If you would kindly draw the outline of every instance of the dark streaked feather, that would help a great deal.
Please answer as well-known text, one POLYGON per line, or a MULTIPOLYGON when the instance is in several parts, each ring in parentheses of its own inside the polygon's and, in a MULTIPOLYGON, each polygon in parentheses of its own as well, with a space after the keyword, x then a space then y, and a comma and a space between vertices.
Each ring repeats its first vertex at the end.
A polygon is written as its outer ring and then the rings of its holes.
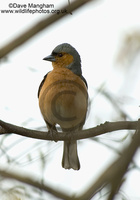
POLYGON ((39 86, 38 93, 38 97, 39 99, 39 95, 42 87, 49 72, 44 76, 44 77, 39 86))

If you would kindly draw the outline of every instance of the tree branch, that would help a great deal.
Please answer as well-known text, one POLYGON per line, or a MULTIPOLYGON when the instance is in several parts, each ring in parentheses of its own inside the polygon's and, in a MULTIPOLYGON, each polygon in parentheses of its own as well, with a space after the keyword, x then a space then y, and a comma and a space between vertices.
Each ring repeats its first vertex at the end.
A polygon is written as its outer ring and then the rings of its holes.
MULTIPOLYGON (((132 141, 128 147, 123 150, 122 155, 111 164, 100 176, 97 180, 97 181, 92 184, 85 193, 81 195, 76 197, 72 196, 72 197, 65 194, 55 189, 53 189, 46 185, 40 183, 40 182, 36 181, 33 179, 16 173, 16 174, 12 172, 7 172, 3 170, 0 170, 0 175, 6 178, 18 180, 19 181, 35 187, 50 193, 54 195, 59 198, 67 200, 73 199, 74 200, 85 200, 90 199, 102 188, 108 184, 112 185, 112 189, 108 200, 113 199, 119 186, 121 185, 122 178, 127 171, 129 165, 134 155, 140 144, 140 120, 137 122, 118 122, 110 123, 108 122, 102 125, 102 130, 104 130, 103 126, 104 127, 108 126, 113 127, 120 125, 124 130, 124 127, 128 129, 137 129, 132 141)), ((0 121, 0 124, 4 124, 5 127, 8 126, 7 123, 0 121)), ((101 128, 99 127, 101 126, 94 127, 98 129, 101 128)), ((18 128, 19 130, 24 128, 18 127, 18 128)), ((14 126, 15 128, 14 124, 9 126, 14 126)), ((16 130, 17 129, 17 125, 15 129, 16 130)), ((117 128, 114 130, 118 130, 117 128)), ((110 130, 112 129, 111 127, 110 130)))
POLYGON ((94 182, 88 190, 83 194, 79 197, 75 199, 78 200, 84 200, 89 199, 95 195, 98 191, 102 189, 105 185, 110 184, 111 186, 111 191, 108 200, 113 200, 116 193, 121 185, 122 179, 122 178, 127 171, 129 165, 134 155, 140 144, 140 119, 138 122, 137 130, 133 138, 133 139, 128 147, 123 150, 122 155, 111 164, 100 176, 96 182, 94 180, 94 182))
POLYGON ((40 182, 35 180, 35 177, 34 179, 27 176, 26 177, 24 172, 19 174, 16 172, 17 173, 13 172, 8 172, 0 169, 0 175, 4 177, 9 179, 13 179, 29 185, 45 191, 61 199, 70 200, 71 198, 69 196, 62 192, 56 189, 52 189, 54 188, 48 186, 45 184, 40 183, 40 182), (22 175, 23 174, 25 175, 22 175))
POLYGON ((103 124, 96 126, 96 127, 85 130, 68 133, 65 133, 53 131, 52 134, 49 132, 40 131, 34 130, 29 129, 18 126, 9 123, 3 122, 5 121, 0 120, 0 127, 1 125, 2 129, 0 129, 0 134, 4 134, 6 133, 10 134, 12 133, 27 137, 38 139, 47 140, 63 141, 66 140, 75 140, 88 138, 98 136, 106 133, 109 132, 120 130, 136 130, 138 122, 136 121, 126 121, 110 122, 106 122, 103 124))
POLYGON ((16 48, 17 47, 24 43, 32 37, 47 27, 48 27, 53 23, 57 21, 68 14, 84 5, 92 0, 77 0, 73 2, 69 5, 70 6, 66 5, 58 10, 67 10, 67 13, 52 14, 49 18, 48 16, 24 32, 16 38, 10 42, 2 48, 0 50, 0 58, 4 57, 6 55, 16 48))

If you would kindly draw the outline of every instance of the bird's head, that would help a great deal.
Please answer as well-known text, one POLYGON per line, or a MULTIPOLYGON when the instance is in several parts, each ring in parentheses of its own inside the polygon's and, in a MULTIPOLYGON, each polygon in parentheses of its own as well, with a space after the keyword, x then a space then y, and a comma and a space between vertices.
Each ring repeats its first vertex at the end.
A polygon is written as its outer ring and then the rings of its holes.
POLYGON ((65 43, 61 44, 54 48, 54 49, 51 54, 52 55, 47 56, 42 60, 51 61, 54 68, 57 67, 65 67, 72 71, 74 73, 78 75, 80 75, 82 74, 81 67, 81 61, 79 53, 76 50, 76 49, 69 44, 67 43, 65 43))

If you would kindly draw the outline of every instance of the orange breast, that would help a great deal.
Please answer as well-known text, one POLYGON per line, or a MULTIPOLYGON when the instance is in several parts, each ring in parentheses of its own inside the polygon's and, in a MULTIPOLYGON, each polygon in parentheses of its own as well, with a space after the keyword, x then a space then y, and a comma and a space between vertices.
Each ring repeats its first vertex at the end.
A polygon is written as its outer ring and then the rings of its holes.
POLYGON ((88 98, 87 89, 84 83, 79 76, 76 75, 68 69, 66 68, 54 68, 47 76, 47 77, 41 89, 39 97, 39 104, 41 112, 43 116, 46 121, 53 125, 58 124, 63 128, 68 128, 66 129, 78 127, 80 123, 84 123, 84 122, 86 115, 88 102, 88 98))

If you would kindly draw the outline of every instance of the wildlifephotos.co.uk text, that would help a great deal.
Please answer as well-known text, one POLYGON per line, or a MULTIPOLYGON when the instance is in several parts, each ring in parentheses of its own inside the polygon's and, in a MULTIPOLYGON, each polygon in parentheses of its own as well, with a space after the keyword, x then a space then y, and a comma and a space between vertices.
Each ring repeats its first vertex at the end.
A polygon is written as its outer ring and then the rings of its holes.
POLYGON ((54 13, 58 14, 63 13, 67 13, 69 12, 65 9, 61 10, 57 9, 55 9, 55 5, 53 4, 44 4, 46 3, 39 4, 29 3, 25 4, 13 3, 9 3, 6 8, 0 10, 0 13, 3 14, 25 14, 23 13, 32 14, 36 14, 34 13, 43 14, 49 14, 54 13))

